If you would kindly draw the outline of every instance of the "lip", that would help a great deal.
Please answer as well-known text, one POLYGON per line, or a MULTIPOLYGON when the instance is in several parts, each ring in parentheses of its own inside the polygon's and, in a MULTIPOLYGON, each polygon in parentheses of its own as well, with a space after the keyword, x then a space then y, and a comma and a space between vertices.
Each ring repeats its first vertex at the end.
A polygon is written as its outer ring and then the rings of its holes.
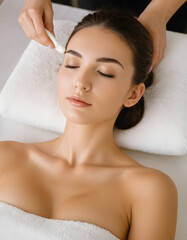
POLYGON ((69 100, 72 105, 81 107, 93 105, 89 103, 88 103, 86 99, 85 101, 85 99, 75 95, 74 96, 68 97, 66 98, 69 100))

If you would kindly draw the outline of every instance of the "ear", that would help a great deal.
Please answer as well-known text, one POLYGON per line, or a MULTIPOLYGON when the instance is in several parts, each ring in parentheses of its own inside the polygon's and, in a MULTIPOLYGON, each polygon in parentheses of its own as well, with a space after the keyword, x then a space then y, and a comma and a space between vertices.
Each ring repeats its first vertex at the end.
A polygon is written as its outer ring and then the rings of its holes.
POLYGON ((136 85, 131 88, 127 94, 126 101, 125 99, 124 106, 127 107, 131 107, 137 103, 140 99, 144 93, 145 91, 145 84, 143 83, 139 83, 141 84, 136 85))

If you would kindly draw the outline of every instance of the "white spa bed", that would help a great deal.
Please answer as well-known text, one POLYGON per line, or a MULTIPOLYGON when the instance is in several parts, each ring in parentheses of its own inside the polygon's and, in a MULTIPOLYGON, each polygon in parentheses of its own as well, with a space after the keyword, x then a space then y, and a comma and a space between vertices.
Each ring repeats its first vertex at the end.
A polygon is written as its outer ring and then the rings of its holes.
MULTIPOLYGON (((18 23, 18 17, 23 5, 23 0, 16 1, 14 0, 5 0, 0 6, 0 91, 1 91, 21 56, 26 47, 30 41, 26 36, 18 23), (14 41, 14 39, 19 39, 19 41, 14 41)), ((123 150, 137 161, 144 165, 158 169, 166 173, 175 181, 178 191, 179 198, 178 215, 178 219, 176 235, 176 240, 187 240, 187 189, 186 185, 187 181, 187 155, 179 156, 171 156, 151 154, 137 151, 127 150, 123 150)), ((59 135, 56 133, 25 125, 9 119, 6 119, 0 116, 0 141, 12 140, 22 142, 33 142, 46 141, 54 138, 59 135)), ((54 19, 61 19, 77 21, 89 12, 88 11, 81 9, 66 6, 57 4, 53 4, 54 14, 54 19)))

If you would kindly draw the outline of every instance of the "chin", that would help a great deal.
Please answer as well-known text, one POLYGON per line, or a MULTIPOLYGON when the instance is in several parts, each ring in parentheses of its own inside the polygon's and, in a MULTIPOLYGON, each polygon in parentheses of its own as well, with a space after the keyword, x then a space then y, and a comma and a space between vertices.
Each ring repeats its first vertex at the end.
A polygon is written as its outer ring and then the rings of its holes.
POLYGON ((84 114, 79 112, 79 113, 72 112, 68 111, 69 112, 63 111, 63 113, 68 123, 69 122, 70 122, 82 125, 89 124, 93 123, 93 118, 91 118, 90 113, 88 117, 88 114, 84 114))

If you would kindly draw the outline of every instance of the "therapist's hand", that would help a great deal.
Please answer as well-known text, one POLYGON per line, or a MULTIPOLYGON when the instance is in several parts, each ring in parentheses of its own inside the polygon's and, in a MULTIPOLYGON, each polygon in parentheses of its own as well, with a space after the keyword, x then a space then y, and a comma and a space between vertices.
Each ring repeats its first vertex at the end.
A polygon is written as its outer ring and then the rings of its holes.
POLYGON ((53 12, 51 0, 26 0, 24 4, 23 8, 19 16, 18 21, 25 33, 29 38, 34 40, 45 46, 50 46, 54 48, 54 45, 50 39, 45 31, 44 27, 49 30, 53 35, 54 33, 53 18, 53 12))
POLYGON ((152 64, 152 68, 156 67, 162 59, 164 55, 164 53, 166 46, 166 23, 165 21, 160 14, 153 11, 150 11, 145 9, 141 14, 138 19, 144 26, 149 32, 151 36, 153 44, 153 53, 152 64))

